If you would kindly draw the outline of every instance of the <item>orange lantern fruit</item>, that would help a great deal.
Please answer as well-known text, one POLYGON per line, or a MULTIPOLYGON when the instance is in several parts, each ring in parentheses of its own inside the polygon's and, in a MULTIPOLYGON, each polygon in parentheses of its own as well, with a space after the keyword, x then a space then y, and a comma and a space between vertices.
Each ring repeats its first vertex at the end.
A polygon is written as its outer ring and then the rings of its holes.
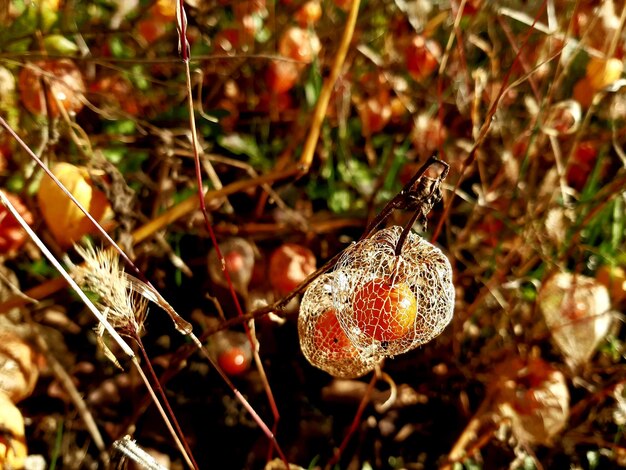
POLYGON ((416 296, 405 282, 394 283, 384 279, 376 278, 364 284, 355 294, 352 305, 355 326, 364 334, 378 341, 391 341, 400 339, 410 331, 415 321, 417 314, 417 301, 416 296))
POLYGON ((330 308, 322 313, 316 322, 313 340, 316 348, 321 351, 325 351, 328 356, 333 360, 344 360, 353 358, 358 355, 358 350, 351 342, 341 326, 334 309, 330 308))

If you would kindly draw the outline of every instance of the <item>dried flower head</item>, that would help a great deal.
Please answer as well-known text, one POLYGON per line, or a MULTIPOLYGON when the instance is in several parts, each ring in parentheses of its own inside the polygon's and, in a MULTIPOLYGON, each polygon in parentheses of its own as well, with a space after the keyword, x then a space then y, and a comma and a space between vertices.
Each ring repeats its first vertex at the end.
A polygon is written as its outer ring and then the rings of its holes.
POLYGON ((321 275, 309 286, 302 299, 298 321, 298 329, 301 348, 304 355, 310 363, 336 377, 345 378, 354 378, 362 376, 373 369, 377 362, 373 357, 365 358, 361 356, 359 350, 353 345, 341 326, 334 308, 333 299, 334 273, 321 275))
MULTIPOLYGON (((74 266, 72 270, 73 277, 80 286, 96 294, 99 298, 97 303, 110 324, 122 333, 130 334, 135 337, 142 332, 147 310, 147 300, 132 289, 132 285, 127 275, 120 267, 118 256, 115 252, 108 250, 96 249, 89 244, 86 248, 76 246, 77 252, 84 258, 85 262, 83 266, 74 266)), ((104 328, 101 322, 96 331, 101 336, 104 332, 104 328)))
POLYGON ((440 334, 452 318, 455 294, 450 263, 440 250, 411 231, 404 242, 400 255, 395 254, 403 229, 397 225, 381 230, 368 239, 357 242, 345 251, 336 266, 333 279, 333 304, 340 324, 353 345, 366 357, 370 356, 378 358, 402 353, 431 340, 440 334))

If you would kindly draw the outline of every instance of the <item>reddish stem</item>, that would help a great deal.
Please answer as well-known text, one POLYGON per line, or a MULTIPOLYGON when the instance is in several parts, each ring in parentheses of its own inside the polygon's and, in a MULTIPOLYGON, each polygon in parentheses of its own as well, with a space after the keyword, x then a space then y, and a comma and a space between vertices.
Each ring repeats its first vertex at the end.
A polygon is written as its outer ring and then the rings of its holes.
MULTIPOLYGON (((185 67, 189 111, 190 115, 190 126, 196 178, 200 208, 211 240, 215 250, 231 296, 234 302, 239 318, 243 318, 244 314, 225 262, 213 229, 206 207, 198 145, 197 133, 195 123, 193 100, 191 89, 191 81, 189 61, 189 47, 186 36, 186 17, 184 11, 184 0, 179 0, 177 6, 177 24, 179 35, 179 47, 185 67)), ((263 385, 274 419, 274 423, 271 432, 269 429, 250 405, 246 402, 242 402, 262 429, 277 450, 287 469, 289 468, 289 464, 285 457, 276 440, 275 434, 280 417, 274 396, 266 379, 263 385)), ((244 329, 252 350, 256 350, 256 342, 247 323, 242 321, 244 329)), ((243 397, 224 373, 217 366, 216 368, 235 394, 239 399, 243 397)))
POLYGON ((377 374, 374 373, 369 383, 365 393, 359 405, 350 427, 338 449, 328 463, 326 468, 331 468, 338 463, 341 456, 355 432, 361 420, 362 415, 368 402, 377 379, 377 374))
POLYGON ((146 367, 153 382, 153 387, 160 396, 167 412, 171 419, 176 431, 187 454, 193 465, 194 469, 198 470, 199 468, 194 458, 184 434, 181 429, 177 419, 171 407, 157 375, 152 366, 146 351, 139 336, 135 331, 132 336, 138 346, 140 352, 145 362, 146 367))

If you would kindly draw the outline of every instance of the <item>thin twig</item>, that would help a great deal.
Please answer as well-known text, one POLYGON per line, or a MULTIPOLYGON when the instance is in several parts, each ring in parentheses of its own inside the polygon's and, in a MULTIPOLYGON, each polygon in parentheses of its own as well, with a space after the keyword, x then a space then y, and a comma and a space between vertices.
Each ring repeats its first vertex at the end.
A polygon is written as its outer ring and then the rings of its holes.
POLYGON ((323 85, 317 102, 314 110, 310 127, 303 149, 300 159, 300 170, 303 174, 307 173, 312 163, 315 149, 317 144, 322 124, 324 120, 332 92, 336 82, 341 72, 354 32, 361 0, 352 0, 351 6, 337 52, 335 54, 335 59, 331 68, 330 73, 323 85))
MULTIPOLYGON (((138 368, 141 376, 145 379, 145 376, 133 351, 130 347, 121 337, 106 318, 98 309, 54 256, 46 246, 30 227, 16 209, 7 198, 3 191, 0 190, 0 200, 11 213, 48 260, 62 276, 69 285, 75 292, 88 309, 96 318, 115 342, 128 357, 133 365, 138 368)), ((143 381, 151 395, 155 397, 155 404, 163 416, 165 422, 168 427, 186 459, 189 460, 185 450, 171 427, 169 420, 165 414, 160 403, 154 394, 152 387, 147 379, 143 381)))
MULTIPOLYGON (((206 197, 203 190, 201 166, 198 141, 194 111, 189 60, 190 52, 186 33, 187 23, 183 0, 179 0, 176 5, 177 26, 179 34, 179 47, 185 68, 189 117, 189 123, 192 139, 199 205, 208 231, 220 264, 231 296, 233 300, 239 317, 243 317, 243 311, 221 251, 210 220, 206 206, 206 197)), ((280 417, 275 399, 258 354, 258 342, 247 323, 243 325, 251 348, 255 353, 255 363, 260 373, 264 388, 274 419, 272 430, 270 431, 256 412, 236 389, 231 381, 218 365, 211 361, 212 364, 244 406, 263 430, 278 453, 286 468, 289 469, 289 462, 277 442, 275 435, 280 417)), ((190 332, 199 348, 204 351, 201 342, 190 332)), ((207 161, 208 167, 212 170, 212 165, 207 161)))
POLYGON ((326 469, 329 469, 338 463, 350 440, 356 431, 366 407, 370 399, 374 387, 378 379, 377 373, 374 372, 363 397, 358 407, 350 427, 345 435, 345 436, 339 447, 335 452, 333 456, 326 465, 326 469))

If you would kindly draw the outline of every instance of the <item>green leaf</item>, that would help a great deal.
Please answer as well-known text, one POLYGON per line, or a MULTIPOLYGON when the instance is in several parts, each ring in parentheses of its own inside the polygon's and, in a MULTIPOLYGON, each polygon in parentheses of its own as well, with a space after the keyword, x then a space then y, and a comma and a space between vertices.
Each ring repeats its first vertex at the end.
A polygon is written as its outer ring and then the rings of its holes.
POLYGON ((150 87, 150 83, 147 79, 144 70, 144 66, 137 64, 133 66, 132 65, 129 77, 133 84, 136 88, 142 91, 147 91, 150 87))
POLYGON ((135 133, 136 129, 136 125, 134 120, 128 119, 121 119, 123 120, 113 121, 105 125, 105 133, 111 135, 131 135, 135 133))
POLYGON ((45 50, 50 53, 56 53, 60 54, 69 55, 76 53, 78 50, 78 46, 73 42, 61 35, 55 34, 46 37, 43 41, 45 50))
POLYGON ((249 157, 249 163, 256 168, 266 169, 272 164, 263 154, 254 138, 248 135, 243 135, 234 133, 232 134, 219 136, 217 139, 219 145, 236 155, 243 155, 249 157))
POLYGON ((304 89, 306 101, 309 108, 313 108, 317 102, 320 94, 323 82, 319 65, 319 61, 316 59, 311 66, 309 70, 308 79, 304 85, 304 89))
POLYGON ((348 189, 342 188, 336 190, 331 193, 328 201, 328 205, 331 210, 336 213, 342 213, 346 212, 351 208, 352 202, 352 194, 348 189))
POLYGON ((51 278, 57 276, 58 274, 57 270, 47 262, 48 261, 44 258, 39 259, 39 260, 29 263, 20 264, 19 268, 25 272, 43 278, 51 278))

